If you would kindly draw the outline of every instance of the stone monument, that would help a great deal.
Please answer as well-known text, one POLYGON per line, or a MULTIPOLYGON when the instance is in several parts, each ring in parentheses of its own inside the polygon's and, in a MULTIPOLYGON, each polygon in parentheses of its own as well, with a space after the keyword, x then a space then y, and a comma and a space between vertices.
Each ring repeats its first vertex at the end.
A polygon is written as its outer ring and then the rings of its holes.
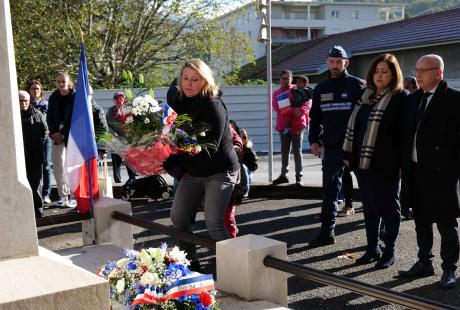
POLYGON ((2 98, 0 105, 0 140, 3 146, 0 155, 0 170, 2 174, 0 181, 0 306, 0 310, 19 309, 83 309, 87 310, 91 309, 100 310, 109 308, 109 289, 108 282, 97 276, 76 266, 58 255, 38 246, 37 233, 34 212, 32 194, 26 176, 16 73, 10 12, 8 0, 3 0, 0 4, 0 91, 2 98))

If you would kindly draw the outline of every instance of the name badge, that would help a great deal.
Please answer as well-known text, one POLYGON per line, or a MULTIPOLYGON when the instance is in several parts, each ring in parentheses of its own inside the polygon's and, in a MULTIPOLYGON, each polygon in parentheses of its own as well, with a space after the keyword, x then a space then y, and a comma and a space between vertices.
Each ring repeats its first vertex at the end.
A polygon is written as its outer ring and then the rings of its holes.
POLYGON ((334 97, 333 93, 328 93, 326 94, 321 94, 321 97, 320 98, 322 102, 328 101, 332 101, 334 97))

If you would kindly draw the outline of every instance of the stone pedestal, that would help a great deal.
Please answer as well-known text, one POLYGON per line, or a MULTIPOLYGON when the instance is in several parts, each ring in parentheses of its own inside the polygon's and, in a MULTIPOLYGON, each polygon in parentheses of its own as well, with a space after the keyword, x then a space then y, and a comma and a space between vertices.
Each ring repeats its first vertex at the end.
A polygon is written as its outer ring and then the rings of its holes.
POLYGON ((123 213, 131 215, 131 204, 125 201, 106 197, 104 197, 97 200, 94 205, 94 219, 82 222, 83 244, 86 245, 93 245, 93 234, 95 230, 96 244, 110 243, 118 247, 132 249, 133 247, 133 232, 132 225, 127 223, 112 219, 111 215, 113 211, 117 211, 123 213))
POLYGON ((2 281, 0 281, 0 310, 40 310, 63 309, 102 310, 109 309, 109 285, 107 281, 81 268, 74 265, 69 261, 50 251, 40 248, 39 255, 29 257, 13 259, 0 262, 0 273, 2 281))
POLYGON ((0 217, 0 260, 11 258, 25 257, 38 254, 37 233, 34 214, 32 194, 26 175, 23 142, 16 73, 14 58, 14 53, 10 14, 8 1, 0 1, 0 92, 1 96, 0 107, 0 140, 3 146, 0 158, 0 171, 2 171, 2 178, 0 178, 0 204, 1 208, 0 217))
POLYGON ((2 176, 0 183, 0 310, 20 309, 25 310, 51 310, 65 309, 104 310, 109 308, 109 285, 107 281, 76 266, 49 251, 43 249, 39 250, 32 195, 26 176, 22 131, 17 84, 10 12, 8 0, 2 0, 0 4, 0 93, 2 97, 0 103, 0 140, 4 146, 0 156, 0 169, 2 176))
POLYGON ((266 300, 283 306, 287 306, 287 274, 264 266, 263 259, 268 255, 282 259, 287 259, 287 250, 286 243, 255 235, 246 235, 234 239, 230 239, 218 242, 216 250, 217 270, 217 289, 225 292, 234 294, 249 301, 258 300, 266 300))

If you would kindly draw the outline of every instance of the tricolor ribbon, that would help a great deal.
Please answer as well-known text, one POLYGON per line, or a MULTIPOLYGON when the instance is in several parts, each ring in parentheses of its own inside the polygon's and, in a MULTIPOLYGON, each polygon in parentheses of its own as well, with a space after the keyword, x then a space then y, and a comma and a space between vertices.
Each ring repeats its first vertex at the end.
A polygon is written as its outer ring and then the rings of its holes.
POLYGON ((143 293, 137 295, 132 304, 132 305, 141 304, 155 304, 178 298, 185 295, 199 294, 205 291, 209 291, 214 290, 214 281, 212 275, 206 274, 201 274, 193 271, 191 274, 184 277, 175 282, 173 285, 163 289, 156 289, 152 285, 147 285, 143 293))

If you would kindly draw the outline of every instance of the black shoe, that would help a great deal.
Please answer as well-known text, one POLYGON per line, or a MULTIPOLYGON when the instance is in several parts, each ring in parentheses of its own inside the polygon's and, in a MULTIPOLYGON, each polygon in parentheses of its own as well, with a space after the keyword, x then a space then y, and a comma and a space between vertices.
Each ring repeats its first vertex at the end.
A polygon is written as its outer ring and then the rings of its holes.
POLYGON ((386 251, 388 252, 384 252, 380 259, 378 261, 375 265, 375 268, 378 269, 384 269, 388 268, 394 264, 395 260, 395 255, 394 251, 386 251))
POLYGON ((308 247, 310 248, 314 248, 328 245, 335 244, 336 242, 335 235, 333 234, 319 234, 315 239, 310 242, 309 243, 308 247))
POLYGON ((360 258, 356 259, 355 264, 358 265, 369 264, 367 263, 375 262, 379 260, 381 256, 381 250, 369 251, 366 250, 366 252, 360 258))
POLYGON ((453 270, 445 270, 443 273, 442 278, 441 276, 440 284, 443 288, 448 289, 452 288, 456 286, 456 282, 455 271, 453 270))
POLYGON ((408 270, 402 270, 398 271, 399 277, 407 278, 414 277, 414 278, 419 277, 426 277, 431 276, 435 274, 433 266, 430 264, 425 264, 419 261, 418 261, 408 270))
POLYGON ((272 182, 273 185, 277 185, 285 183, 289 183, 288 177, 280 175, 282 176, 280 176, 272 182))
POLYGON ((38 208, 40 209, 35 209, 35 218, 43 218, 45 215, 43 211, 43 208, 38 208))

